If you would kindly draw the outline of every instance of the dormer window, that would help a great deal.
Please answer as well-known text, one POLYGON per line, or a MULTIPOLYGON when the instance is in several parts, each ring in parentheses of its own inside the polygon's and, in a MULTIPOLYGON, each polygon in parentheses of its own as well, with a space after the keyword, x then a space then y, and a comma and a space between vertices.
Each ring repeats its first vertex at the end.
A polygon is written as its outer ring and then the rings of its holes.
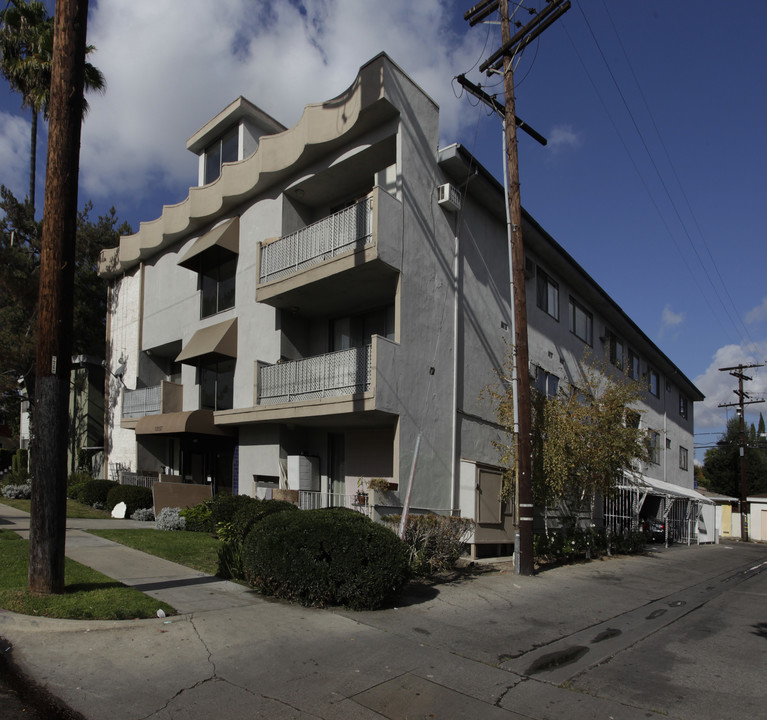
POLYGON ((220 138, 216 140, 205 149, 204 158, 205 167, 204 172, 204 184, 209 184, 216 180, 220 176, 223 163, 232 162, 239 160, 239 128, 235 127, 220 138))
POLYGON ((283 132, 286 128, 267 114, 244 98, 240 97, 232 103, 193 135, 187 142, 186 148, 198 156, 198 186, 204 186, 214 182, 221 176, 223 164, 240 161, 249 158, 257 149, 262 136, 283 132))

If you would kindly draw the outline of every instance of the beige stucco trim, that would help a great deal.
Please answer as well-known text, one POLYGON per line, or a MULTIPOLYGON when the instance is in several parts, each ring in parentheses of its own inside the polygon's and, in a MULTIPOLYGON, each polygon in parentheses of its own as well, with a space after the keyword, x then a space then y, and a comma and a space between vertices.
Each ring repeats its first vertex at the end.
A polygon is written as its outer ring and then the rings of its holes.
POLYGON ((336 98, 322 103, 307 105, 298 123, 284 132, 263 136, 256 152, 242 161, 225 164, 219 178, 208 185, 191 188, 186 199, 178 204, 164 206, 162 215, 154 221, 142 222, 137 234, 122 237, 116 254, 108 249, 102 254, 98 272, 104 277, 112 277, 127 270, 139 261, 155 254, 190 232, 209 223, 230 208, 255 196, 280 179, 296 172, 301 165, 311 161, 316 155, 315 148, 336 141, 353 132, 362 119, 363 111, 386 99, 386 68, 399 69, 385 54, 381 54, 361 68, 353 84, 336 98))
POLYGON ((293 420, 323 416, 375 411, 375 391, 369 391, 355 395, 259 406, 248 408, 220 411, 215 413, 215 421, 217 425, 230 425, 267 422, 289 422, 293 420))

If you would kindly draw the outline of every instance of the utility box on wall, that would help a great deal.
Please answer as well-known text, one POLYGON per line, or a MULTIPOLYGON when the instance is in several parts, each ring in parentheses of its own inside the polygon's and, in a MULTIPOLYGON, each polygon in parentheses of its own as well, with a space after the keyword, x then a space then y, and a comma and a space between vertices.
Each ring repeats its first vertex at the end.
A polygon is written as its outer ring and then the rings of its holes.
POLYGON ((287 469, 288 487, 292 490, 298 490, 316 492, 320 492, 319 458, 315 456, 292 455, 287 457, 287 469))

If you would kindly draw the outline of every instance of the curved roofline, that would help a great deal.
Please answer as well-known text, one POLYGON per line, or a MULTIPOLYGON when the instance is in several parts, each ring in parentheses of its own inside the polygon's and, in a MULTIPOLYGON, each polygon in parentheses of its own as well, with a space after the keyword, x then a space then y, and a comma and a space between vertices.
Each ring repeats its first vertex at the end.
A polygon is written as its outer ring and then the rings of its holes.
POLYGON ((385 53, 381 53, 361 67, 353 83, 335 98, 318 103, 306 105, 300 119, 293 127, 276 134, 262 136, 257 150, 250 156, 240 161, 224 164, 219 178, 208 185, 190 188, 188 196, 178 204, 165 205, 158 219, 141 223, 137 233, 121 237, 118 247, 102 251, 99 264, 99 274, 103 277, 115 277, 161 251, 184 236, 211 223, 288 175, 293 174, 304 164, 311 160, 312 150, 323 145, 330 145, 352 135, 362 124, 367 112, 374 106, 383 102, 396 114, 397 110, 387 93, 386 80, 392 74, 385 67, 410 80, 385 53))

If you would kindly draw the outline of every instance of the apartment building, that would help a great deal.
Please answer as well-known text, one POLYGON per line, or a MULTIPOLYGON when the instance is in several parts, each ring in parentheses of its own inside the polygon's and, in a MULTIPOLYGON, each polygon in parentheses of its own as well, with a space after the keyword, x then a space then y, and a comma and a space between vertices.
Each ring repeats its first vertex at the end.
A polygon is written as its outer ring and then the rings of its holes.
MULTIPOLYGON (((162 215, 102 254, 100 270, 110 281, 107 352, 110 375, 105 425, 107 462, 113 467, 211 485, 214 490, 269 497, 277 487, 298 491, 300 506, 350 505, 378 514, 399 511, 412 478, 412 510, 457 514, 477 520, 476 544, 506 544, 513 540, 512 508, 499 500, 500 474, 494 442, 504 437, 483 389, 494 380, 512 338, 508 250, 503 189, 459 144, 438 150, 438 106, 389 58, 382 53, 363 66, 351 86, 335 99, 306 107, 298 124, 288 129, 241 97, 190 138, 187 147, 199 157, 199 184, 181 204, 164 207, 162 215), (372 478, 388 481, 389 491, 368 490, 372 478)), ((646 470, 648 479, 692 489, 693 404, 703 396, 558 244, 529 215, 524 217, 531 362, 536 385, 548 391, 576 376, 586 347, 649 379, 644 421, 656 435, 657 453, 646 470)))

